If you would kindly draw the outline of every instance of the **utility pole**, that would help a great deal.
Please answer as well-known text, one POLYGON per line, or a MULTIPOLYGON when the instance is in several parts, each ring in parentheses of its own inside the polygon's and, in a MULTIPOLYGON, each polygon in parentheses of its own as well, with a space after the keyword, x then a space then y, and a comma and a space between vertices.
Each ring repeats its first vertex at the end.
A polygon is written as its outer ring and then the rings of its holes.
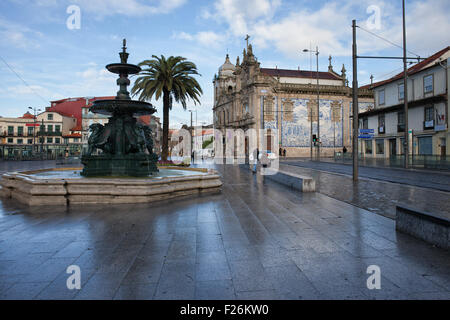
POLYGON ((402 1, 403 19, 403 54, 404 76, 404 118, 405 122, 404 143, 404 151, 405 155, 404 162, 404 167, 408 169, 409 163, 409 140, 408 117, 408 101, 407 78, 407 67, 406 44, 406 34, 405 11, 405 0, 402 1))
POLYGON ((358 56, 356 48, 356 27, 356 20, 352 20, 353 38, 353 52, 352 56, 353 64, 353 129, 353 179, 355 182, 358 178, 358 163, 356 158, 358 145, 357 147, 358 138, 357 137, 359 132, 355 132, 358 128, 359 123, 358 120, 357 95, 358 91, 357 84, 357 59, 402 59, 404 66, 404 122, 405 120, 404 144, 403 149, 405 154, 404 163, 404 167, 408 169, 409 163, 409 145, 408 110, 408 101, 407 78, 407 60, 417 60, 418 62, 425 59, 419 56, 415 57, 407 57, 406 43, 405 0, 402 0, 403 32, 403 57, 391 56, 358 56))
POLYGON ((319 89, 319 70, 318 57, 319 55, 318 46, 316 46, 316 53, 315 51, 316 57, 316 72, 317 92, 317 142, 317 157, 320 162, 320 146, 321 142, 320 135, 320 108, 319 89))
MULTIPOLYGON (((319 78, 319 69, 318 58, 319 54, 318 47, 317 45, 315 51, 311 49, 303 49, 303 52, 306 52, 315 53, 316 57, 316 69, 317 99, 317 159, 320 160, 320 108, 320 99, 319 78)), ((312 107, 311 110, 311 126, 310 130, 311 130, 310 136, 311 134, 310 149, 310 155, 312 161, 312 153, 313 148, 312 143, 313 130, 312 128, 313 116, 312 107)))
POLYGON ((359 124, 358 113, 359 109, 358 104, 358 92, 357 69, 357 58, 356 35, 356 20, 352 20, 352 27, 353 37, 352 52, 353 74, 353 86, 352 90, 353 98, 352 104, 353 106, 353 122, 352 143, 353 165, 353 181, 358 181, 358 138, 359 124))
POLYGON ((192 155, 193 150, 194 152, 193 147, 193 126, 192 128, 193 124, 193 110, 188 110, 190 113, 191 118, 190 121, 190 125, 191 141, 191 157, 192 155))

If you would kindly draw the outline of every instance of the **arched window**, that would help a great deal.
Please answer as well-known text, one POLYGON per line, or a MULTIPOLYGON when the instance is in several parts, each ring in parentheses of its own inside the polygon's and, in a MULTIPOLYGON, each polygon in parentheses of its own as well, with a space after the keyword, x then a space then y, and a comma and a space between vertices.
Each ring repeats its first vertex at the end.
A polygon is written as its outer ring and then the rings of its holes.
POLYGON ((232 93, 233 89, 232 86, 228 86, 228 93, 232 93))

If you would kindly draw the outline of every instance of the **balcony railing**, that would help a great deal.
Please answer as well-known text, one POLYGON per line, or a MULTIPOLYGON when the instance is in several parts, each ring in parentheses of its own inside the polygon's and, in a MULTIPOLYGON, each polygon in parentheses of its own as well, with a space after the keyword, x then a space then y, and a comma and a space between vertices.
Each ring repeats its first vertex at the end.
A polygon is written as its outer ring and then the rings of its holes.
POLYGON ((37 136, 62 136, 62 132, 60 131, 38 131, 37 134, 37 136))

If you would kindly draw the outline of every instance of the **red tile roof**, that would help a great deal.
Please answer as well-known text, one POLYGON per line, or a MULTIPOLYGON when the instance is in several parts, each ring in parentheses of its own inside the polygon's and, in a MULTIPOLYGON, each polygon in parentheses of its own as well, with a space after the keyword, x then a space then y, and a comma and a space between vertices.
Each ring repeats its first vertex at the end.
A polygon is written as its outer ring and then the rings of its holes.
MULTIPOLYGON (((261 68, 260 71, 264 74, 269 76, 278 77, 283 77, 306 78, 311 78, 316 79, 317 75, 316 71, 297 70, 279 69, 265 68, 261 68)), ((319 71, 318 74, 319 79, 334 80, 343 80, 340 76, 330 72, 323 72, 319 71)))
POLYGON ((64 135, 62 136, 65 138, 81 138, 82 135, 79 133, 70 133, 72 134, 64 135))
POLYGON ((194 136, 199 136, 212 135, 214 130, 212 129, 203 129, 203 131, 202 129, 200 133, 200 130, 194 130, 193 133, 194 136))
POLYGON ((21 117, 19 118, 28 119, 33 119, 35 118, 34 115, 33 115, 28 112, 27 112, 21 117))
POLYGON ((63 115, 75 117, 77 119, 77 123, 81 123, 82 119, 82 108, 88 106, 86 107, 90 107, 94 101, 98 100, 113 99, 116 97, 110 96, 103 97, 99 97, 87 98, 83 97, 73 98, 69 98, 53 101, 51 101, 51 107, 47 109, 47 111, 58 112, 63 115))
MULTIPOLYGON (((448 51, 450 50, 450 46, 447 47, 437 52, 429 57, 414 65, 409 68, 408 69, 407 73, 408 75, 412 75, 425 69, 425 67, 437 59, 448 51)), ((402 78, 403 78, 403 70, 402 72, 388 79, 373 83, 373 84, 366 85, 359 87, 362 89, 368 89, 378 87, 385 84, 393 82, 402 78)))

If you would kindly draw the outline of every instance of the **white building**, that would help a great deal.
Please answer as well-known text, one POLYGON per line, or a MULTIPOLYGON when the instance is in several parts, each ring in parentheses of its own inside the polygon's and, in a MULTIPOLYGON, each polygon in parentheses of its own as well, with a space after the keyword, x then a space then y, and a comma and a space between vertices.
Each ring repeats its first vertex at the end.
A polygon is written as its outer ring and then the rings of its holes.
MULTIPOLYGON (((448 67, 450 56, 450 47, 447 47, 408 69, 408 114, 409 144, 410 154, 419 155, 436 155, 441 156, 450 155, 450 148, 445 147, 450 138, 448 128, 448 116, 449 112, 448 97, 449 80, 448 67)), ((361 129, 374 129, 374 139, 360 139, 360 150, 364 157, 386 158, 404 154, 403 148, 405 127, 404 108, 404 93, 403 72, 389 79, 361 87, 365 89, 373 89, 376 107, 365 110, 360 108, 359 116, 361 129)))

